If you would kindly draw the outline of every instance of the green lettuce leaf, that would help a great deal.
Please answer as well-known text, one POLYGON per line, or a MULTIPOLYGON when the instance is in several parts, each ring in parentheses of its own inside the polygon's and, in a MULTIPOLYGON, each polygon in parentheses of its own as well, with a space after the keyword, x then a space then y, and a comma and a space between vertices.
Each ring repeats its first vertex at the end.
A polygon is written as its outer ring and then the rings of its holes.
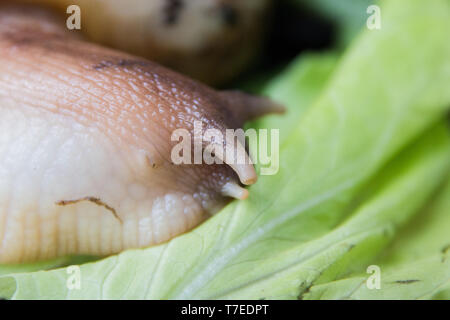
MULTIPOLYGON (((367 31, 360 35, 335 67, 329 57, 302 60, 294 66, 301 70, 312 68, 310 72, 300 72, 296 91, 292 80, 267 89, 272 96, 281 90, 289 113, 282 120, 271 116, 257 125, 281 129, 280 170, 275 176, 262 176, 257 184, 251 187, 251 197, 245 201, 234 202, 196 229, 165 244, 147 249, 133 250, 95 262, 80 265, 81 289, 69 290, 66 284, 71 270, 65 268, 34 272, 17 272, 0 276, 0 296, 18 299, 116 299, 231 298, 266 299, 303 297, 314 286, 328 283, 366 266, 375 259, 426 202, 446 176, 450 163, 450 139, 446 125, 441 121, 450 104, 450 45, 447 34, 450 29, 450 3, 446 0, 431 0, 424 6, 421 0, 396 0, 383 3, 383 26, 381 30, 367 31), (313 64, 322 59, 329 65, 322 69, 321 63, 313 64), (315 69, 320 75, 315 82, 315 69)), ((286 77, 296 77, 288 71, 286 77)))
POLYGON ((445 187, 426 207, 417 218, 412 221, 399 235, 389 250, 373 263, 380 268, 380 289, 369 289, 366 284, 370 274, 358 274, 335 281, 311 287, 308 293, 302 297, 306 299, 439 299, 450 299, 450 238, 448 234, 450 227, 450 179, 445 187))

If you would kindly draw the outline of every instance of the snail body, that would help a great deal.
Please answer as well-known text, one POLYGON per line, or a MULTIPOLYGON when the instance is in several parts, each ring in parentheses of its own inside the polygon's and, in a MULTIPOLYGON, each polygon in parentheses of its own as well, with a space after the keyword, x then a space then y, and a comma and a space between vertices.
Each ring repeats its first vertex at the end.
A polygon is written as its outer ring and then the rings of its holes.
MULTIPOLYGON (((75 254, 108 255, 130 248, 144 247, 166 241, 193 228, 229 201, 230 197, 245 199, 249 193, 243 186, 256 182, 256 173, 251 163, 236 164, 232 163, 216 164, 174 164, 170 155, 175 144, 171 134, 180 127, 193 133, 196 120, 223 133, 228 128, 241 128, 246 120, 280 109, 267 99, 231 91, 218 91, 147 60, 89 43, 70 33, 58 19, 41 10, 8 7, 0 9, 0 263, 14 263, 40 260, 75 254)), ((245 152, 245 146, 236 142, 234 148, 245 152)))

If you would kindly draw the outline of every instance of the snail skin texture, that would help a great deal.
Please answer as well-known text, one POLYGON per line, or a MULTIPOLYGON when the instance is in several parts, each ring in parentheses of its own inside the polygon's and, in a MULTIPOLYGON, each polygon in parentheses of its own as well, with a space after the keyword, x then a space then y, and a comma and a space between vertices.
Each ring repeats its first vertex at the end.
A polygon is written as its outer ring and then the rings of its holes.
POLYGON ((227 82, 246 68, 252 61, 260 50, 272 0, 75 0, 14 0, 49 6, 66 18, 71 14, 66 12, 69 5, 78 5, 81 12, 81 30, 91 41, 145 57, 188 75, 194 78, 213 85, 219 85, 227 82))
MULTIPOLYGON (((178 128, 184 128, 192 132, 194 120, 202 121, 205 128, 215 128, 223 132, 228 128, 241 128, 245 120, 280 109, 267 99, 231 91, 217 91, 149 61, 83 41, 65 28, 65 23, 40 10, 34 8, 0 7, 0 263, 15 263, 40 260, 74 254, 106 255, 116 253, 128 248, 144 247, 166 241, 193 228, 232 198, 245 199, 249 192, 241 186, 256 182, 256 172, 251 164, 175 165, 171 160, 171 133, 178 128)), ((235 148, 245 148, 240 143, 235 148)))

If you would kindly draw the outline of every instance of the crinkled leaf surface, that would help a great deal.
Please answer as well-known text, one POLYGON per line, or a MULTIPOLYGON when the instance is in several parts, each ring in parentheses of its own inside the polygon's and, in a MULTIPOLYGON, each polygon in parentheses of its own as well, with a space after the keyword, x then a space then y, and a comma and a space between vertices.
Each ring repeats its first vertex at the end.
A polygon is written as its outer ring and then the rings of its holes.
MULTIPOLYGON (((283 100, 290 110, 283 120, 270 117, 259 124, 287 131, 281 134, 280 169, 277 175, 261 177, 259 182, 251 188, 251 196, 247 201, 234 202, 198 228, 163 245, 141 250, 132 250, 96 262, 81 265, 81 290, 69 290, 66 285, 68 277, 67 269, 9 274, 0 277, 0 295, 9 298, 141 299, 202 298, 297 298, 316 285, 325 284, 366 265, 378 255, 427 201, 445 177, 449 164, 449 136, 447 128, 441 121, 450 103, 450 45, 447 32, 450 28, 450 6, 447 0, 428 0, 426 7, 421 0, 396 0, 383 3, 383 29, 362 33, 335 67, 317 68, 320 80, 310 88, 308 78, 316 76, 314 72, 305 72, 300 77, 297 90, 275 85, 268 91, 275 96, 278 89, 287 88, 283 100)), ((319 61, 311 58, 298 62, 298 70, 305 70, 319 61)), ((331 65, 329 57, 324 57, 324 63, 331 65)))
POLYGON ((399 234, 398 238, 385 255, 373 263, 380 267, 380 290, 367 285, 368 278, 373 274, 358 274, 336 281, 314 286, 304 295, 304 299, 424 299, 428 298, 439 299, 450 299, 450 237, 448 233, 450 229, 450 179, 446 186, 404 230, 399 234))

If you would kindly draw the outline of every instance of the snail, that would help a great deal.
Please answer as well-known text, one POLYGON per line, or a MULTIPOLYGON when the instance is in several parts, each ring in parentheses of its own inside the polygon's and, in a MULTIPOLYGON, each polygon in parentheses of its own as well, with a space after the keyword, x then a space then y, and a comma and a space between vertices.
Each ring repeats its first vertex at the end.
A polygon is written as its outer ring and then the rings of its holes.
MULTIPOLYGON (((140 248, 164 242, 195 227, 233 198, 245 199, 249 192, 243 186, 255 183, 257 175, 251 162, 237 163, 227 162, 223 155, 217 154, 226 163, 200 164, 174 164, 171 158, 172 147, 177 143, 171 135, 178 127, 193 132, 196 120, 223 133, 228 128, 241 128, 245 121, 269 113, 283 111, 280 106, 266 98, 235 91, 218 91, 148 60, 88 42, 65 28, 65 23, 46 11, 31 7, 6 6, 0 9, 0 264, 34 261, 75 254, 108 255, 130 248, 140 248)), ((236 143, 233 150, 242 151, 248 156, 244 143, 236 143)))
POLYGON ((69 6, 78 5, 80 12, 80 32, 85 34, 92 41, 148 58, 194 78, 213 85, 220 85, 229 81, 245 69, 255 58, 261 48, 272 0, 112 0, 19 0, 23 2, 45 5, 52 8, 69 20, 72 13, 69 6))

